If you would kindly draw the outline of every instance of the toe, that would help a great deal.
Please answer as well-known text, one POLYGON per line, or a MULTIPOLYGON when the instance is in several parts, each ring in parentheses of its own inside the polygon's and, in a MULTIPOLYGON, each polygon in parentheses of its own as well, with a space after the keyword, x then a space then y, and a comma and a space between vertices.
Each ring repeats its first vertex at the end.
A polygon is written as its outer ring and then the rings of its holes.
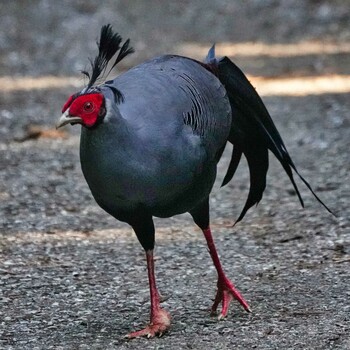
POLYGON ((167 332, 170 327, 171 321, 170 314, 166 311, 162 309, 158 309, 155 313, 151 318, 151 323, 143 329, 139 331, 133 332, 127 335, 126 337, 127 339, 131 339, 141 337, 153 338, 153 337, 157 336, 161 337, 165 332, 167 332))
POLYGON ((211 310, 211 315, 214 316, 216 315, 216 311, 219 304, 222 303, 222 308, 221 312, 218 317, 219 321, 227 316, 230 304, 233 299, 237 300, 244 308, 248 312, 252 312, 248 304, 232 283, 232 282, 225 277, 218 280, 218 288, 215 299, 214 303, 211 310))

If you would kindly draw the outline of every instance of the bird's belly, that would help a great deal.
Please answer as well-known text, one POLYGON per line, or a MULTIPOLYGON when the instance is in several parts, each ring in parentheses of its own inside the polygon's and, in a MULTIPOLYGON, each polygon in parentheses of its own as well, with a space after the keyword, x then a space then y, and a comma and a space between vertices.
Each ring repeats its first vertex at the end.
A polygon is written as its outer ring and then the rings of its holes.
MULTIPOLYGON (((175 163, 168 163, 167 167, 130 160, 126 161, 121 161, 106 159, 101 155, 91 162, 91 153, 89 162, 82 161, 82 169, 87 182, 96 201, 102 208, 112 215, 118 218, 118 213, 133 212, 141 208, 158 217, 168 217, 191 210, 196 204, 208 196, 214 182, 216 174, 216 163, 207 163, 204 169, 201 163, 195 166, 181 167, 175 163)), ((80 154, 83 159, 84 154, 80 154)))

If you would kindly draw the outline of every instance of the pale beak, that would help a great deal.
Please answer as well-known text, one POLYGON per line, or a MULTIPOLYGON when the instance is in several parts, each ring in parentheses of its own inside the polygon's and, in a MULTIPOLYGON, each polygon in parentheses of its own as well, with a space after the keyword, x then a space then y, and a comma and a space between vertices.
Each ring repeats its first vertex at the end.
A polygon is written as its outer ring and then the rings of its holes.
POLYGON ((58 121, 56 125, 56 129, 57 129, 67 124, 72 123, 81 123, 82 121, 83 120, 79 117, 71 116, 70 117, 69 112, 67 109, 67 111, 63 113, 63 114, 58 121))

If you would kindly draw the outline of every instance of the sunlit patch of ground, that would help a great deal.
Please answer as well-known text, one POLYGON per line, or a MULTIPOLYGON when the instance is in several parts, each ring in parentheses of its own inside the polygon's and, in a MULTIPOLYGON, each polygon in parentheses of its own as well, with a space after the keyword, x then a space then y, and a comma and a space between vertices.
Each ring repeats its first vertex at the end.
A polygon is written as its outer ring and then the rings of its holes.
MULTIPOLYGON (((233 57, 237 56, 246 57, 266 57, 289 58, 301 56, 314 55, 323 55, 346 54, 350 53, 350 42, 331 42, 309 41, 302 41, 297 43, 273 44, 269 44, 261 42, 229 43, 221 43, 216 45, 216 49, 218 57, 225 56, 233 57)), ((330 93, 343 93, 350 92, 350 75, 330 74, 332 75, 302 76, 264 77, 256 76, 248 76, 249 79, 261 95, 266 96, 272 95, 295 96, 316 95, 330 93)), ((54 76, 44 76, 34 77, 28 76, 18 77, 4 76, 0 78, 0 90, 6 93, 43 89, 58 89, 70 86, 78 89, 84 87, 84 82, 81 76, 62 76, 58 77, 54 76)), ((187 43, 178 46, 175 51, 183 55, 200 59, 206 56, 209 44, 187 43)))
MULTIPOLYGON (((350 92, 350 75, 335 75, 290 77, 266 77, 248 76, 248 78, 262 96, 294 96, 317 95, 329 93, 345 93, 350 92)), ((83 87, 81 78, 75 77, 64 77, 43 76, 39 77, 16 77, 18 78, 4 77, 0 78, 0 89, 4 92, 10 93, 10 92, 31 90, 40 89, 51 89, 67 87, 67 86, 74 87, 78 89, 83 87)))
POLYGON ((29 76, 20 76, 16 77, 6 76, 0 77, 0 88, 2 92, 13 92, 20 91, 39 90, 61 88, 67 86, 79 87, 83 86, 83 83, 81 77, 63 77, 51 76, 46 76, 33 77, 29 76))
POLYGON ((317 95, 333 93, 343 93, 350 92, 350 75, 328 75, 324 76, 314 76, 292 77, 275 78, 257 77, 249 77, 251 82, 257 89, 259 93, 264 96, 294 96, 317 95))
MULTIPOLYGON (((233 43, 229 42, 216 44, 216 49, 218 56, 238 56, 253 57, 264 56, 281 58, 284 57, 293 57, 311 55, 328 55, 335 54, 350 53, 350 43, 344 42, 339 43, 335 42, 305 41, 295 43, 271 44, 260 42, 255 42, 233 43)), ((181 44, 178 48, 181 54, 200 58, 205 57, 211 44, 200 44, 192 42, 181 44)))

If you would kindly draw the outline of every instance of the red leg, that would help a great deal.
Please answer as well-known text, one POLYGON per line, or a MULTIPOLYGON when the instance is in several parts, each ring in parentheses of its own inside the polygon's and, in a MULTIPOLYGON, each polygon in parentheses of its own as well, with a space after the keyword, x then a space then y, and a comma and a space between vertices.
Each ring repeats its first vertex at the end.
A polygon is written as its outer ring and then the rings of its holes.
POLYGON ((134 338, 143 336, 147 336, 149 338, 159 335, 160 336, 169 329, 170 325, 170 314, 165 310, 160 307, 160 297, 156 285, 154 267, 153 250, 147 250, 146 253, 147 265, 148 271, 148 275, 150 290, 151 306, 150 323, 143 329, 139 331, 133 332, 127 335, 128 338, 134 338))
POLYGON ((215 314, 218 306, 221 301, 222 303, 222 309, 218 319, 221 319, 227 316, 229 305, 233 298, 237 300, 244 308, 246 311, 251 312, 248 304, 238 291, 236 289, 232 282, 227 278, 223 270, 213 239, 210 228, 209 226, 208 228, 203 230, 204 235, 206 239, 210 254, 218 274, 217 291, 214 303, 212 307, 212 314, 215 314))

